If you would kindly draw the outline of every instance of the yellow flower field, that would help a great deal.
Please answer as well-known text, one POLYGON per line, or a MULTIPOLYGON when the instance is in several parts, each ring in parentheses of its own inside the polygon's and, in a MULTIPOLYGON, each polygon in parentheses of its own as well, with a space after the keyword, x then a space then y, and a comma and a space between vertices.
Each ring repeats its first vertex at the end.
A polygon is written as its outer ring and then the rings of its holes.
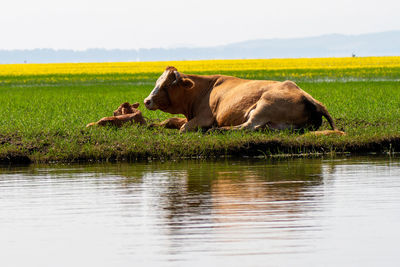
POLYGON ((210 60, 188 61, 138 62, 92 63, 69 63, 47 64, 0 64, 0 75, 30 75, 53 74, 97 74, 120 73, 132 74, 139 73, 155 73, 162 72, 165 67, 169 65, 177 67, 179 71, 191 73, 206 71, 211 71, 262 70, 299 69, 341 69, 395 67, 400 67, 400 57, 359 57, 355 58, 320 58, 280 59, 265 59, 243 60, 210 60))

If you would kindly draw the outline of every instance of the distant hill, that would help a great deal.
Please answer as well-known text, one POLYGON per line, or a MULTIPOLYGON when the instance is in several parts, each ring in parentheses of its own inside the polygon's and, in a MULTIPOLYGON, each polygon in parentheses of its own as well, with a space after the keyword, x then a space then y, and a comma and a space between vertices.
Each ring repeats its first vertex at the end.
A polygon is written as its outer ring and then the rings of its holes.
POLYGON ((392 31, 386 32, 357 35, 347 35, 335 34, 303 38, 254 40, 213 47, 191 48, 186 47, 165 49, 161 48, 130 50, 125 50, 115 49, 111 50, 103 49, 90 49, 82 51, 45 49, 23 50, 0 50, 0 63, 45 63, 68 62, 99 62, 144 61, 187 60, 210 59, 246 59, 269 58, 289 58, 312 57, 346 57, 354 55, 359 56, 400 56, 400 31, 392 31))

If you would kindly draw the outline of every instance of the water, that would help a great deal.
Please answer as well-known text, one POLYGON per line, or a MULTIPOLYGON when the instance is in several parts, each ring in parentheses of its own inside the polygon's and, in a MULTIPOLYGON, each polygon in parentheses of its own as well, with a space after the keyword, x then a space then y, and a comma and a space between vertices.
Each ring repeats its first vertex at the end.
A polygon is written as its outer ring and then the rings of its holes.
POLYGON ((363 158, 224 161, 193 161, 173 163, 73 165, 59 165, 0 168, 0 266, 219 266, 398 266, 400 259, 398 244, 400 237, 400 158, 372 158, 363 158))

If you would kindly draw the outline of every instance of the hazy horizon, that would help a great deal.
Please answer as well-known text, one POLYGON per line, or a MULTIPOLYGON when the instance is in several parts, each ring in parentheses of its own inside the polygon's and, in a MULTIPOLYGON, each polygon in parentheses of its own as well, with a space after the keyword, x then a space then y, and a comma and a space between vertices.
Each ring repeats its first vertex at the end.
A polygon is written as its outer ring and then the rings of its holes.
POLYGON ((400 31, 392 31, 378 33, 358 35, 341 35, 337 34, 295 39, 268 39, 250 40, 221 46, 207 47, 150 48, 138 49, 106 49, 98 48, 82 50, 67 50, 69 49, 56 50, 49 48, 26 50, 0 50, 0 64, 17 63, 34 63, 101 62, 138 61, 158 61, 181 60, 224 59, 250 59, 273 58, 305 58, 320 57, 379 56, 400 56, 400 31))
POLYGON ((95 47, 91 47, 79 49, 58 48, 46 47, 34 48, 12 49, 4 49, 0 48, 0 50, 4 51, 21 50, 28 50, 26 51, 35 50, 52 50, 56 51, 67 50, 71 51, 80 52, 91 50, 104 50, 108 51, 115 50, 137 50, 135 51, 146 49, 169 49, 192 48, 210 48, 222 46, 226 46, 234 44, 238 44, 255 41, 272 41, 300 39, 305 39, 318 38, 332 36, 338 35, 336 36, 355 37, 364 35, 375 34, 382 34, 396 32, 400 33, 400 29, 398 30, 387 31, 379 32, 371 32, 356 34, 352 34, 332 33, 317 35, 306 36, 296 37, 270 38, 264 38, 243 40, 235 42, 225 43, 227 44, 214 45, 206 46, 208 45, 200 46, 201 45, 180 44, 162 47, 150 47, 128 48, 113 48, 95 47))

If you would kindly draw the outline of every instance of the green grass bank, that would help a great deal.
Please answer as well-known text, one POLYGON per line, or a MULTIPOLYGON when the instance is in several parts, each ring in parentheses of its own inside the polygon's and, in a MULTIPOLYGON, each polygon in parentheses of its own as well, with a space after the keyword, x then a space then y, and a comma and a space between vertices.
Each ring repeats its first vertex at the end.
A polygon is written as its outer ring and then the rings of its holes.
MULTIPOLYGON (((293 80, 303 89, 326 105, 338 127, 346 132, 347 136, 304 136, 286 131, 280 132, 261 131, 257 132, 232 132, 205 134, 200 132, 180 134, 175 130, 161 129, 150 129, 138 126, 129 126, 118 129, 112 128, 85 128, 86 124, 112 114, 113 110, 122 102, 142 102, 152 89, 155 81, 161 73, 139 73, 134 75, 114 73, 97 75, 93 74, 21 75, 0 75, 0 162, 5 163, 98 161, 197 158, 203 158, 227 156, 268 156, 280 154, 303 155, 318 153, 391 153, 400 151, 400 68, 380 68, 326 69, 304 69, 240 71, 222 71, 218 73, 252 79, 293 80)), ((146 118, 153 121, 162 120, 174 116, 158 111, 147 111, 141 103, 140 109, 146 118)), ((330 128, 325 120, 321 130, 330 128)), ((197 74, 206 74, 210 72, 205 71, 197 74)))

